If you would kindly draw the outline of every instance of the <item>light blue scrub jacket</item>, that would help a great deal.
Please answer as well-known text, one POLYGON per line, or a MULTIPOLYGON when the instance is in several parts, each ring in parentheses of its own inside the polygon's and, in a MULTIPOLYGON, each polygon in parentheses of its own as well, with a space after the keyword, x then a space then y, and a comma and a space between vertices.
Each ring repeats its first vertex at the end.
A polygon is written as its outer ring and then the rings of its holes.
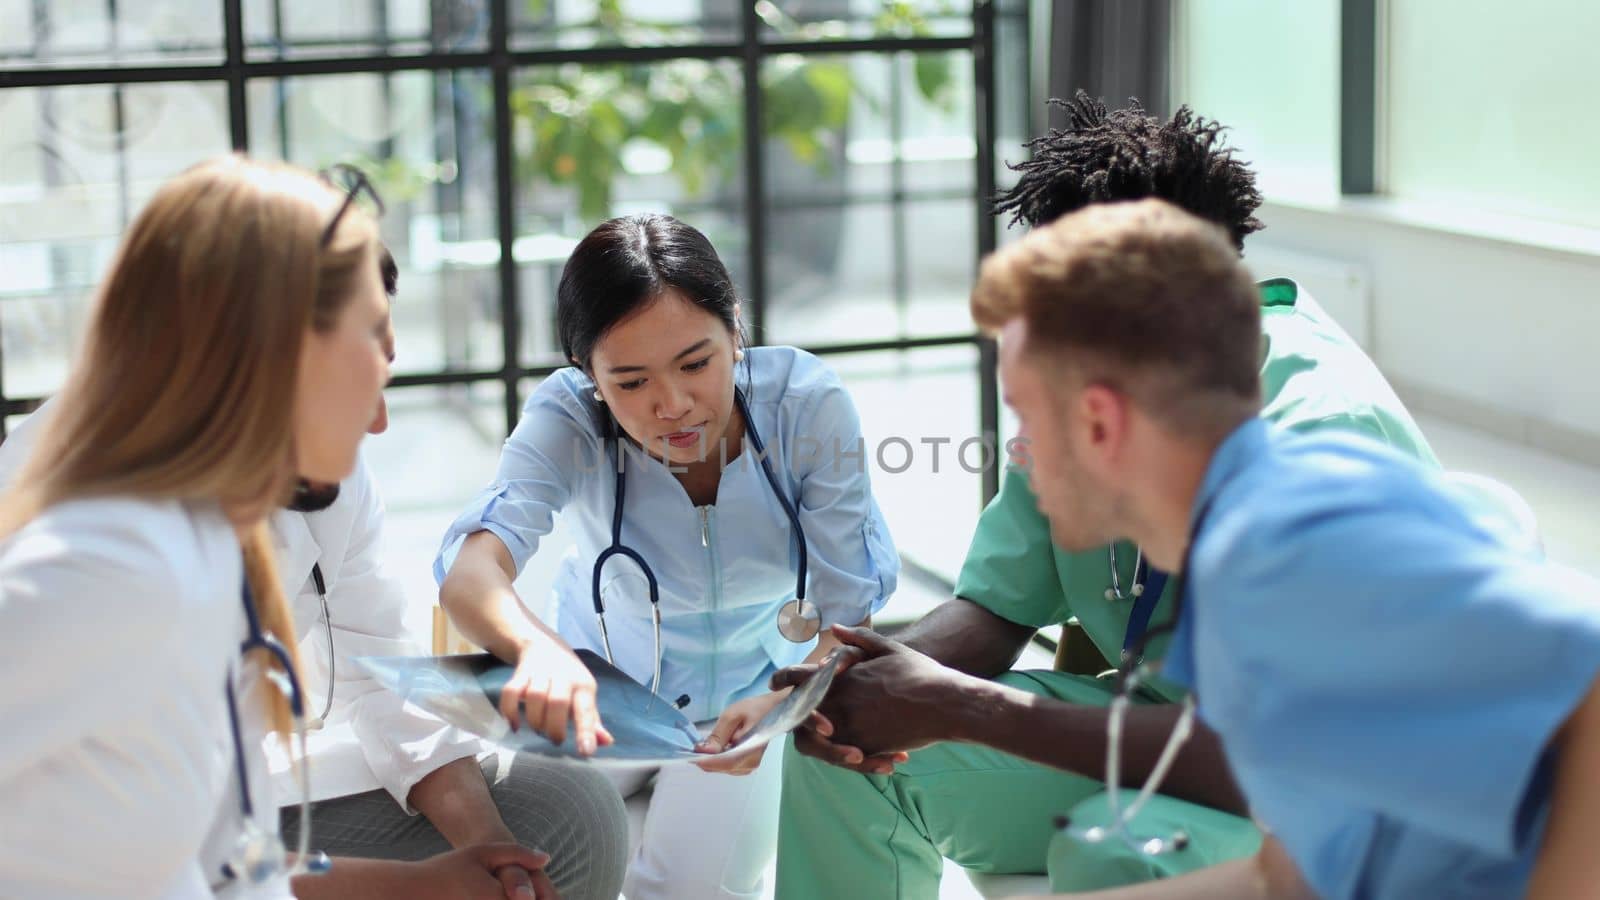
MULTIPOLYGON (((764 692, 775 669, 802 661, 815 643, 792 644, 776 630, 779 607, 794 597, 798 555, 790 521, 766 479, 750 442, 723 472, 715 505, 697 508, 665 465, 626 439, 619 441, 627 480, 622 542, 642 554, 658 579, 663 625, 662 697, 689 696, 685 714, 697 721, 713 718, 732 701, 764 692)), ((778 481, 799 515, 809 548, 807 601, 817 603, 824 624, 856 624, 880 609, 897 585, 899 558, 871 490, 865 455, 854 455, 862 443, 858 413, 836 374, 807 352, 787 347, 750 348, 736 375, 778 481)), ((557 631, 574 647, 603 652, 592 603, 592 563, 610 543, 616 477, 600 431, 600 404, 593 399, 594 383, 578 369, 566 368, 551 375, 533 393, 503 450, 495 479, 449 527, 433 571, 441 583, 466 535, 486 529, 504 541, 520 571, 562 512, 577 549, 564 560, 555 586, 557 631)), ((634 562, 618 555, 607 562, 601 582, 615 662, 635 680, 648 685, 653 675, 654 652, 647 584, 634 562)))
POLYGON ((1196 516, 1203 519, 1190 562, 1190 583, 1164 674, 1196 691, 1201 717, 1217 731, 1256 817, 1281 841, 1320 897, 1341 899, 1502 898, 1522 896, 1551 802, 1552 736, 1584 696, 1600 668, 1600 589, 1581 575, 1520 551, 1464 510, 1436 473, 1385 447, 1355 435, 1288 435, 1255 420, 1243 425, 1216 452, 1195 503, 1196 516))

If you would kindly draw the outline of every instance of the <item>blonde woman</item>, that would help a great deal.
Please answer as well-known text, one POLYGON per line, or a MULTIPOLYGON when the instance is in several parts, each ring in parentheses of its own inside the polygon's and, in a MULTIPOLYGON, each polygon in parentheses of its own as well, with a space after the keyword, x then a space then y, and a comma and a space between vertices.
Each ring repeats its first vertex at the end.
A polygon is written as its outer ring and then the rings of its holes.
MULTIPOLYGON (((292 628, 274 568, 266 521, 300 478, 335 483, 351 473, 360 439, 376 413, 388 371, 384 340, 388 312, 375 261, 376 225, 346 194, 300 170, 228 157, 197 166, 164 186, 132 225, 98 297, 84 345, 57 408, 10 490, 0 497, 0 812, 0 896, 171 898, 290 895, 289 872, 273 864, 277 811, 258 748, 261 731, 290 725, 284 674, 294 669, 292 628), (288 649, 280 657, 256 651, 241 659, 241 646, 266 634, 288 649)), ((547 893, 542 854, 501 845, 446 854, 419 864, 337 860, 330 873, 296 880, 298 896, 502 896, 498 871, 520 867, 547 893)))

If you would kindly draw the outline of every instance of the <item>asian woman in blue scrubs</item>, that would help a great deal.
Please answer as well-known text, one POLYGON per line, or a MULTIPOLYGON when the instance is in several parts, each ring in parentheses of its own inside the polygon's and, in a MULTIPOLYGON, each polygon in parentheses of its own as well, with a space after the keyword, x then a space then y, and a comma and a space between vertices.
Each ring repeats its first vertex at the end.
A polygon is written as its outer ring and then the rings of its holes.
MULTIPOLYGON (((776 669, 821 657, 835 643, 826 626, 867 622, 894 590, 900 565, 865 469, 858 415, 839 378, 812 355, 790 347, 746 347, 733 280, 703 233, 667 215, 641 215, 604 222, 576 246, 559 283, 557 318, 563 350, 574 365, 550 376, 534 391, 504 448, 494 481, 448 529, 436 567, 443 606, 463 635, 517 666, 500 704, 507 717, 561 742, 572 728, 581 750, 610 741, 595 708, 595 681, 573 650, 607 651, 628 675, 658 693, 710 728, 702 749, 715 752, 731 744, 783 696, 766 685, 776 669), (561 513, 577 544, 556 579, 553 623, 539 620, 520 602, 511 584, 561 513), (804 586, 806 611, 819 614, 823 638, 797 642, 779 632, 779 618, 804 586), (657 581, 661 627, 658 649, 646 568, 657 581), (615 554, 595 573, 597 558, 619 543, 639 555, 615 554)), ((756 897, 775 846, 779 753, 756 750, 713 772, 687 765, 659 771, 641 845, 623 888, 631 900, 661 897, 733 898, 756 897)), ((643 785, 645 773, 621 785, 625 794, 643 785)))

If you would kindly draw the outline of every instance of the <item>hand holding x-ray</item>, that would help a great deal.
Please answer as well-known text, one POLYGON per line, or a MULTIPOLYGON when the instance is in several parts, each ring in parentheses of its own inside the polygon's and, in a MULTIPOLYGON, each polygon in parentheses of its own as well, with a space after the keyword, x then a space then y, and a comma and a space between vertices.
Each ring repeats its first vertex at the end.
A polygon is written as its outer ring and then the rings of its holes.
POLYGON ((814 676, 776 705, 735 744, 713 755, 695 750, 703 736, 679 709, 588 650, 578 650, 577 656, 596 678, 598 713, 614 741, 596 748, 592 755, 580 753, 572 732, 558 745, 531 728, 513 731, 496 705, 507 680, 512 677, 513 668, 488 653, 437 657, 365 657, 358 661, 381 685, 426 712, 500 746, 546 756, 582 760, 601 766, 645 766, 710 761, 736 756, 768 742, 805 722, 827 691, 839 663, 832 659, 822 665, 814 676))
MULTIPOLYGON (((796 732, 795 747, 800 753, 865 774, 887 775, 908 759, 910 750, 953 737, 949 730, 957 697, 972 684, 982 683, 867 628, 835 626, 831 633, 841 642, 834 655, 837 660, 830 688, 809 724, 796 732)), ((773 689, 807 684, 819 673, 814 666, 802 665, 779 670, 770 681, 773 689)))

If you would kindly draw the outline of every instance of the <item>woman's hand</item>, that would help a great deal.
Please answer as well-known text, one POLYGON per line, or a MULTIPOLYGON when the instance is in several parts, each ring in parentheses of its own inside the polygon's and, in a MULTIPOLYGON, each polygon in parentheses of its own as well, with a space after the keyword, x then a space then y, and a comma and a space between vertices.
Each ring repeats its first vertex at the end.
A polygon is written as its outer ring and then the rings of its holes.
MULTIPOLYGON (((735 745, 772 709, 791 692, 787 688, 738 701, 725 708, 709 735, 695 748, 698 753, 715 754, 735 745)), ((763 758, 766 744, 743 753, 719 760, 696 763, 702 770, 744 776, 755 770, 763 758)))
POLYGON ((482 898, 486 900, 560 900, 556 890, 543 870, 549 859, 547 854, 522 848, 514 844, 494 844, 473 846, 443 853, 414 864, 415 872, 406 887, 406 896, 421 898, 482 898))
POLYGON ((340 857, 326 874, 302 874, 291 881, 294 896, 303 900, 500 900, 561 900, 545 869, 550 855, 509 843, 475 845, 441 853, 427 859, 411 862, 340 857))
POLYGON ((614 740, 600 721, 596 703, 597 684, 593 676, 567 644, 558 637, 541 632, 538 636, 524 644, 519 653, 516 669, 501 693, 500 710, 515 731, 524 722, 557 745, 566 741, 568 721, 572 722, 579 754, 590 755, 600 746, 610 745, 614 740))

